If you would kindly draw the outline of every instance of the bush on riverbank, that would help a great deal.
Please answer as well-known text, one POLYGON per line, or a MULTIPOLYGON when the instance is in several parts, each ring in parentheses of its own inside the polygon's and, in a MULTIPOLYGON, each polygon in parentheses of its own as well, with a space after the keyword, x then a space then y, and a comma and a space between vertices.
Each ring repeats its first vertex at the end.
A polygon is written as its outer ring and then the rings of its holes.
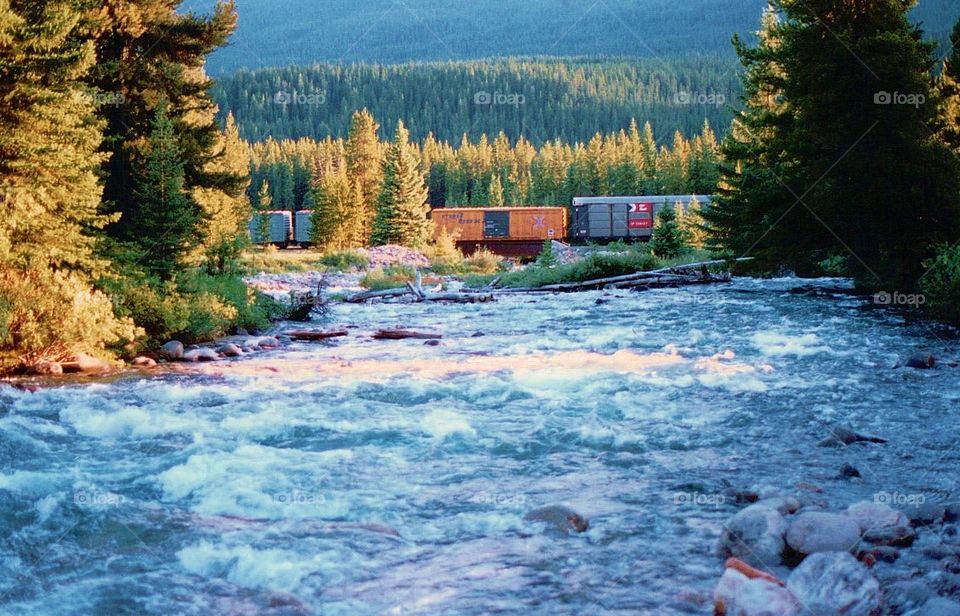
POLYGON ((660 261, 646 251, 629 251, 617 253, 600 252, 591 254, 579 261, 569 264, 546 267, 534 264, 522 269, 507 273, 502 276, 500 286, 515 288, 539 287, 554 284, 583 281, 627 274, 654 269, 660 266, 660 261))
POLYGON ((920 282, 920 287, 924 296, 926 308, 933 317, 951 324, 960 326, 960 245, 950 246, 944 245, 937 248, 937 256, 926 263, 927 270, 920 282))

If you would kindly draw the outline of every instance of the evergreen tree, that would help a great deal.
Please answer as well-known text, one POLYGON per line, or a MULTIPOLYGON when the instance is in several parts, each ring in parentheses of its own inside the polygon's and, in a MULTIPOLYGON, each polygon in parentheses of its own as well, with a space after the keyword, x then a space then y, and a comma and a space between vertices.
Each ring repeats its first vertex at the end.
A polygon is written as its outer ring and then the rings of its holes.
POLYGON ((940 95, 943 101, 941 114, 943 123, 941 134, 945 142, 956 154, 960 155, 960 20, 953 27, 950 38, 952 45, 951 53, 945 60, 938 84, 940 95))
POLYGON ((699 250, 706 248, 708 239, 708 235, 702 213, 702 208, 698 200, 694 198, 689 203, 683 216, 681 224, 681 229, 684 233, 690 246, 699 250))
POLYGON ((491 179, 489 190, 489 198, 488 203, 490 207, 503 207, 505 204, 504 192, 499 173, 494 173, 491 179))
POLYGON ((326 250, 340 250, 363 246, 365 239, 365 231, 362 218, 364 212, 355 206, 358 199, 362 198, 362 187, 357 179, 351 179, 347 172, 344 164, 332 164, 321 170, 316 183, 314 213, 312 217, 312 239, 315 245, 326 250))
POLYGON ((657 215, 650 245, 651 250, 656 257, 667 259, 676 258, 688 250, 687 235, 678 223, 676 216, 676 209, 666 204, 657 215))
POLYGON ((166 105, 161 104, 157 109, 150 138, 150 149, 141 167, 135 170, 133 197, 137 207, 131 213, 139 223, 140 233, 131 241, 138 246, 139 261, 146 271, 162 280, 171 280, 183 266, 184 256, 199 236, 198 223, 202 215, 199 206, 186 190, 183 152, 174 133, 173 123, 166 111, 166 105))
POLYGON ((0 353, 0 369, 10 368, 12 363, 29 364, 42 359, 58 359, 72 350, 96 351, 109 344, 136 336, 132 323, 115 318, 110 300, 91 286, 94 280, 108 271, 107 264, 95 251, 99 232, 111 219, 100 212, 101 189, 96 172, 103 159, 99 153, 102 125, 95 116, 98 93, 79 83, 95 60, 92 47, 82 41, 89 36, 80 3, 67 0, 15 1, 1 0, 0 5, 0 141, 0 353))
POLYGON ((384 180, 377 204, 377 212, 371 240, 374 245, 397 243, 412 247, 424 246, 432 237, 432 222, 427 219, 429 208, 424 178, 419 169, 414 150, 409 142, 409 134, 402 121, 399 121, 394 140, 388 149, 384 165, 384 180))
POLYGON ((257 195, 255 209, 255 236, 254 240, 260 242, 269 242, 271 222, 269 213, 272 209, 273 198, 268 180, 263 180, 257 195))
POLYGON ((361 199, 353 205, 362 211, 359 218, 364 231, 364 238, 369 237, 376 214, 378 197, 383 179, 382 161, 383 157, 378 135, 379 126, 372 115, 365 109, 353 114, 348 138, 345 145, 347 169, 348 174, 360 183, 361 199))

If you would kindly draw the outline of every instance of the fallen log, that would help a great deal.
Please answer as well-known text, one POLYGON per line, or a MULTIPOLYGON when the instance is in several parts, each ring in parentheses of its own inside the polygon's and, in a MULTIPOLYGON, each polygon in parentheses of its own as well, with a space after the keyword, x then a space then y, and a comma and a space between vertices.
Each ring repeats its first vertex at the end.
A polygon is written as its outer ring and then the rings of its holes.
POLYGON ((416 289, 410 282, 407 287, 373 292, 374 291, 362 292, 348 297, 344 300, 349 303, 362 303, 375 298, 385 299, 390 298, 396 298, 410 295, 418 302, 424 301, 431 302, 472 303, 483 303, 495 300, 491 292, 481 293, 418 293, 416 289))
POLYGON ((407 339, 441 339, 443 335, 439 334, 400 329, 390 329, 386 330, 379 330, 372 335, 374 339, 394 340, 407 339))
MULTIPOLYGON (((540 287, 493 289, 495 294, 527 293, 575 292, 608 288, 622 288, 658 284, 665 285, 668 276, 674 276, 669 285, 690 284, 704 284, 729 281, 729 276, 725 275, 716 277, 706 271, 707 267, 728 264, 728 260, 712 260, 630 274, 578 282, 553 284, 540 287), (700 270, 695 272, 689 270, 700 270)), ((750 257, 735 259, 736 262, 749 261, 750 257)))
POLYGON ((332 338, 340 337, 344 337, 349 335, 347 330, 315 331, 304 330, 302 331, 296 331, 286 332, 286 335, 295 341, 306 341, 310 342, 315 341, 320 341, 332 338))

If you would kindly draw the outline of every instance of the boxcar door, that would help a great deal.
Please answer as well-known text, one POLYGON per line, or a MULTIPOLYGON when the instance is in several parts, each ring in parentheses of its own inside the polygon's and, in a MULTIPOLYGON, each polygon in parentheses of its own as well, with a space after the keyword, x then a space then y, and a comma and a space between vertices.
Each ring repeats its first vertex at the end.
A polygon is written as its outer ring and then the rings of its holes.
POLYGON ((628 219, 629 204, 619 203, 611 206, 611 218, 612 224, 611 237, 615 239, 627 238, 629 236, 628 219))
POLYGON ((611 211, 611 206, 608 204, 592 204, 588 206, 589 210, 588 218, 589 230, 589 238, 610 238, 612 228, 611 211))
POLYGON ((486 211, 484 217, 484 238, 509 238, 510 234, 510 211, 486 211))

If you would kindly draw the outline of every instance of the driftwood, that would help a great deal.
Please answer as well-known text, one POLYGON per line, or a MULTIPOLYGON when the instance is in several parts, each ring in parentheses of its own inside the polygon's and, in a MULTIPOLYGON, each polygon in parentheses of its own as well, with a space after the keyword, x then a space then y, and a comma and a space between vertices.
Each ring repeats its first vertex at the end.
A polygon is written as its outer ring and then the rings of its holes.
MULTIPOLYGON (((697 284, 707 284, 719 282, 727 282, 731 279, 728 272, 716 276, 708 271, 708 267, 727 264, 727 260, 713 260, 684 265, 667 267, 662 269, 572 283, 564 283, 527 288, 505 288, 492 291, 497 294, 571 292, 605 289, 616 289, 646 287, 650 288, 697 284)), ((742 258, 735 261, 747 261, 751 258, 742 258)))
POLYGON ((305 331, 291 331, 286 333, 292 340, 299 341, 319 341, 337 337, 344 337, 349 335, 347 330, 315 331, 303 330, 305 331))
POLYGON ((443 338, 441 334, 422 332, 400 329, 392 329, 388 330, 379 330, 372 335, 374 339, 396 340, 403 339, 426 339, 430 340, 443 338))
POLYGON ((377 291, 368 291, 355 294, 346 298, 348 303, 360 303, 377 298, 395 298, 410 295, 417 302, 483 303, 494 300, 493 295, 489 293, 429 293, 422 287, 422 278, 418 270, 415 282, 406 282, 404 287, 377 291))

